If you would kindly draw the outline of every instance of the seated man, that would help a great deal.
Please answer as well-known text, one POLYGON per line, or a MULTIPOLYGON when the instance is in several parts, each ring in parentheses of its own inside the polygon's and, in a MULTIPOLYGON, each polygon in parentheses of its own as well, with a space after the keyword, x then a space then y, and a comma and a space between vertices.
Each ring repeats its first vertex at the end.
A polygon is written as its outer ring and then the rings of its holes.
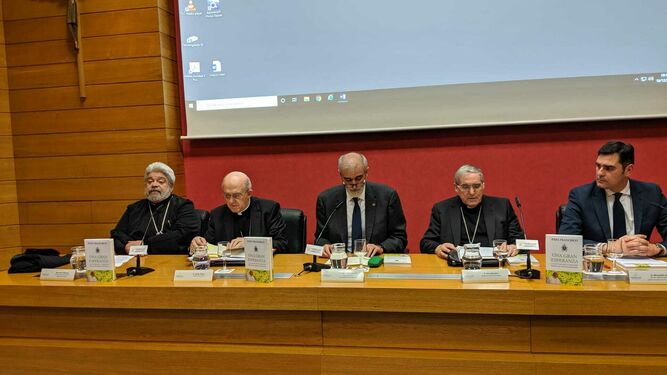
POLYGON ((366 238, 368 256, 378 255, 385 252, 392 253, 404 253, 407 243, 406 223, 399 197, 396 191, 388 186, 367 181, 368 164, 367 159, 360 153, 348 153, 340 157, 338 161, 338 171, 343 184, 330 188, 319 194, 317 200, 316 211, 317 223, 315 237, 318 245, 324 245, 323 257, 329 257, 331 253, 331 243, 346 243, 347 249, 352 249, 352 240, 366 238))
POLYGON ((198 236, 193 239, 190 246, 191 250, 195 247, 209 243, 216 244, 220 241, 229 241, 228 248, 244 248, 244 237, 271 237, 274 252, 278 253, 287 251, 288 247, 286 232, 286 226, 280 212, 280 206, 277 202, 252 196, 252 185, 248 176, 241 172, 231 172, 224 177, 221 185, 224 198, 226 203, 212 210, 208 228, 204 237, 198 236))
POLYGON ((148 245, 148 254, 187 254, 188 245, 192 238, 200 231, 200 220, 194 209, 193 203, 189 200, 178 196, 172 193, 175 181, 175 174, 169 166, 160 162, 154 162, 147 166, 144 177, 146 198, 129 205, 116 226, 111 232, 111 236, 114 240, 115 254, 127 254, 131 246, 138 245, 148 245))
POLYGON ((438 257, 446 259, 449 253, 465 243, 479 243, 483 246, 490 247, 494 239, 502 239, 507 240, 509 257, 517 254, 515 243, 516 239, 523 239, 524 235, 510 202, 507 198, 503 198, 483 195, 485 186, 483 172, 477 167, 470 165, 463 165, 456 172, 454 176, 454 185, 457 196, 436 203, 432 208, 429 226, 420 242, 420 249, 422 253, 435 253, 438 257))
POLYGON ((606 251, 606 242, 610 239, 616 239, 616 243, 622 247, 624 255, 635 256, 667 256, 667 200, 657 184, 629 179, 634 167, 634 149, 632 145, 617 141, 611 141, 602 146, 598 151, 596 162, 596 181, 570 190, 568 201, 559 229, 559 233, 582 235, 585 243, 605 244, 601 247, 606 251), (649 237, 655 227, 663 239, 662 243, 649 243, 649 237))

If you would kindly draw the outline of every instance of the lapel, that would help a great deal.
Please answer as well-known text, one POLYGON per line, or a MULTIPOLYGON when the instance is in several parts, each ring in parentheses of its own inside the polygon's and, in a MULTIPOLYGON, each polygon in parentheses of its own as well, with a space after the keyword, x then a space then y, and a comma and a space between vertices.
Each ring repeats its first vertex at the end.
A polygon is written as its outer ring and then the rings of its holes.
POLYGON ((608 209, 607 207, 606 194, 605 190, 598 187, 594 185, 592 195, 592 201, 595 213, 602 230, 606 238, 612 238, 611 230, 610 226, 608 209))
POLYGON ((343 205, 335 212, 330 224, 331 228, 328 233, 341 233, 341 242, 347 244, 348 240, 347 217, 347 197, 345 187, 341 185, 341 188, 337 194, 336 193, 336 198, 333 203, 338 205, 338 202, 343 201, 343 205))
POLYGON ((495 219, 494 221, 496 207, 487 197, 483 197, 482 204, 483 215, 489 241, 492 242, 495 238, 495 219))
POLYGON ((371 242, 374 227, 376 212, 377 202, 377 198, 375 190, 367 182, 365 189, 365 237, 367 242, 371 242))
POLYGON ((450 205, 448 217, 446 219, 451 223, 450 227, 452 231, 453 244, 456 246, 461 242, 461 221, 462 219, 459 201, 455 199, 450 205))
POLYGON ((223 235, 222 238, 230 240, 234 238, 233 229, 233 216, 234 214, 227 205, 222 212, 222 218, 221 222, 223 235))
POLYGON ((631 198, 633 206, 634 224, 634 234, 645 233, 641 231, 642 225, 642 216, 644 207, 642 194, 643 192, 639 186, 632 180, 630 180, 630 190, 631 198))

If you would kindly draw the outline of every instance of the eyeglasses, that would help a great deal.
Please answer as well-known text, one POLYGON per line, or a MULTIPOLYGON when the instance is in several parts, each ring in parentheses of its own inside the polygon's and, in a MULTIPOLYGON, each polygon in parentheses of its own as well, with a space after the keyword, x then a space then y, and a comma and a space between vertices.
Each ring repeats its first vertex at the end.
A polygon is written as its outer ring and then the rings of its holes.
POLYGON ((354 185, 363 182, 366 177, 366 176, 364 173, 363 175, 359 175, 355 177, 345 177, 341 176, 345 185, 354 185))
POLYGON ((156 182, 161 185, 165 184, 169 181, 165 178, 159 178, 155 179, 151 178, 147 178, 144 182, 148 185, 154 184, 152 183, 156 182))
POLYGON ((225 200, 238 200, 245 196, 246 192, 241 192, 243 193, 231 193, 233 194, 228 193, 224 193, 223 196, 225 200))
POLYGON ((468 184, 458 185, 457 183, 456 187, 461 191, 469 191, 471 188, 473 191, 477 191, 481 189, 483 185, 483 183, 475 183, 477 184, 473 184, 469 185, 468 184))

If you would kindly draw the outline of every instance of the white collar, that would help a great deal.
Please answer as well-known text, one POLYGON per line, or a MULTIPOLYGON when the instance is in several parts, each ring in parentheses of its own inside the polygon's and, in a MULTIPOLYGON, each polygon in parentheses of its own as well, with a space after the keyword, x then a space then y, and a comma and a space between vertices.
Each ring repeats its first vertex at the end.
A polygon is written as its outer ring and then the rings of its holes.
POLYGON ((365 192, 366 184, 364 184, 364 186, 359 194, 360 195, 351 195, 349 191, 345 188, 346 195, 346 199, 349 203, 353 198, 358 198, 359 201, 363 201, 365 196, 365 192))
MULTIPOLYGON (((629 179, 625 187, 619 192, 623 195, 630 195, 630 182, 629 179)), ((607 197, 612 196, 616 193, 608 189, 605 189, 606 195, 607 197)))

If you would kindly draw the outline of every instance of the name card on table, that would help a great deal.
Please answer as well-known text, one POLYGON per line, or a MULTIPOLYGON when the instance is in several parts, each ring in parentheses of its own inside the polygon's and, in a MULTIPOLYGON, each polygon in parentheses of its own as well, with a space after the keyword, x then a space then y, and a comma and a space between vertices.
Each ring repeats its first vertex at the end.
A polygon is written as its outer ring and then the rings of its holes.
POLYGON ((115 267, 114 239, 85 239, 84 242, 85 247, 86 269, 86 276, 89 281, 110 282, 116 280, 115 267))
POLYGON ((40 280, 52 280, 69 281, 73 281, 76 275, 76 270, 72 269, 52 269, 42 268, 40 275, 40 280))
POLYGON ((213 279, 213 270, 210 269, 206 270, 175 270, 174 277, 173 281, 204 281, 211 282, 213 279))
POLYGON ((323 246, 313 245, 308 243, 305 250, 305 254, 314 255, 320 257, 322 256, 323 252, 323 246))
POLYGON ((133 256, 143 256, 147 255, 147 251, 148 247, 147 245, 134 245, 136 246, 131 246, 128 255, 133 256))
POLYGON ((365 273, 360 269, 323 269, 321 272, 321 282, 364 282, 365 273))
POLYGON ((628 269, 629 279, 630 284, 667 284, 667 269, 663 268, 636 268, 632 269, 628 269))
POLYGON ((537 240, 517 239, 516 242, 516 246, 518 250, 535 251, 539 251, 539 243, 537 240))
POLYGON ((463 283, 505 283, 509 282, 509 270, 502 268, 498 268, 496 269, 465 270, 462 270, 461 274, 463 283))

